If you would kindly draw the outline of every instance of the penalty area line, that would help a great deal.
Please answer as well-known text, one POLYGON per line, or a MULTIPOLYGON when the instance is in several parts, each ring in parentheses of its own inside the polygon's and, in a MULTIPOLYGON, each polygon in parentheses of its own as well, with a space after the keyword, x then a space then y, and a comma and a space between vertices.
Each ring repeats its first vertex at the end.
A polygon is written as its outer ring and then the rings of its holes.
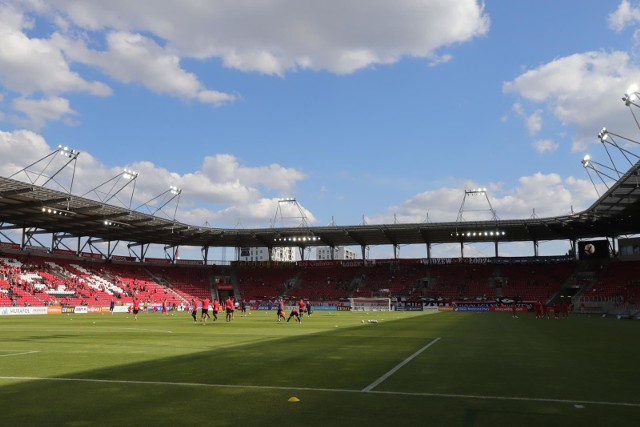
POLYGON ((152 385, 171 386, 240 389, 267 390, 304 391, 317 392, 344 393, 361 394, 359 393, 401 396, 464 399, 494 400, 501 401, 521 401, 538 403, 574 404, 589 405, 614 406, 640 408, 640 403, 603 401, 595 401, 549 398, 502 396, 493 396, 439 393, 417 392, 377 391, 366 391, 351 389, 335 389, 304 387, 271 386, 259 385, 221 384, 215 384, 180 382, 117 380, 82 378, 46 377, 34 377, 0 376, 0 380, 19 381, 43 381, 66 382, 95 383, 135 385, 152 385))
POLYGON ((396 372, 401 368, 412 360, 430 347, 441 339, 441 337, 437 337, 426 345, 407 358, 369 385, 362 390, 364 392, 370 392, 376 387, 396 372))
POLYGON ((6 354, 0 354, 0 357, 16 356, 20 355, 24 355, 36 353, 39 353, 39 351, 31 350, 0 350, 0 353, 8 353, 6 354))

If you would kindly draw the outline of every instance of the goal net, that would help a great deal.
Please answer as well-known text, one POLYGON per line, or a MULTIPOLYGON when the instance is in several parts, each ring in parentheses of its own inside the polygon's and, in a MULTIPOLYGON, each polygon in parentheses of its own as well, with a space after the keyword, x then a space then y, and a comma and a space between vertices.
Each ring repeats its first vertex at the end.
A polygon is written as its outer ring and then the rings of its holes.
POLYGON ((349 298, 351 309, 353 311, 391 311, 391 298, 380 298, 349 298))

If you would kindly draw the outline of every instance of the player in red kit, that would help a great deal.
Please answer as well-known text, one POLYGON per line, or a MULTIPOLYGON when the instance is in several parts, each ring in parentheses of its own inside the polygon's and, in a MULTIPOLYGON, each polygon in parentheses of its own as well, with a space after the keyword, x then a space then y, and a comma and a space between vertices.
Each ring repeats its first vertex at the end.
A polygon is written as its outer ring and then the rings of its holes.
POLYGON ((218 300, 214 300, 213 303, 213 316, 215 322, 218 318, 217 315, 220 309, 220 303, 218 300))
POLYGON ((300 318, 302 318, 304 314, 305 310, 305 301, 302 299, 299 300, 298 305, 299 310, 298 310, 300 318))
POLYGON ((283 298, 279 298, 277 302, 277 321, 280 322, 280 321, 285 319, 285 315, 284 302, 282 299, 283 298))
POLYGON ((210 303, 209 299, 203 299, 202 301, 201 316, 201 320, 205 325, 206 323, 207 318, 211 318, 210 317, 208 313, 208 308, 210 303))
POLYGON ((287 320, 287 323, 293 317, 295 317, 296 320, 299 324, 301 321, 301 319, 297 309, 294 305, 287 320))
POLYGON ((229 322, 232 320, 234 311, 234 303, 231 297, 229 296, 225 302, 226 316, 226 321, 229 322))
POLYGON ((133 304, 132 311, 134 315, 134 320, 138 320, 137 319, 140 307, 140 303, 137 297, 133 299, 133 304))
POLYGON ((536 318, 538 319, 542 319, 543 317, 543 305, 541 301, 536 301, 534 306, 535 308, 536 318))
POLYGON ((198 307, 195 299, 193 299, 191 300, 192 308, 191 314, 194 323, 197 323, 197 315, 198 307))

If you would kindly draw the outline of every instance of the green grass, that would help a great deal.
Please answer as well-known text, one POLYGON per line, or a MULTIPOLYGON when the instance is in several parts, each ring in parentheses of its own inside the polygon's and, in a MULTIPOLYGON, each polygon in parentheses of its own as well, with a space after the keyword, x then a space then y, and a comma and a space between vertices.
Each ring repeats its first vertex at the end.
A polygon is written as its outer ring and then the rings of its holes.
POLYGON ((141 314, 138 321, 126 314, 0 317, 0 425, 63 425, 67 426, 164 425, 263 426, 281 425, 368 426, 479 426, 632 425, 640 416, 640 322, 577 316, 566 320, 537 320, 530 313, 513 320, 510 313, 377 313, 317 312, 301 323, 275 323, 275 313, 253 312, 247 318, 193 325, 188 312, 165 318, 158 314, 141 314), (362 391, 390 372, 392 373, 369 392, 362 391), (378 319, 378 324, 361 323, 367 319, 378 319), (301 401, 288 402, 294 396, 301 401))

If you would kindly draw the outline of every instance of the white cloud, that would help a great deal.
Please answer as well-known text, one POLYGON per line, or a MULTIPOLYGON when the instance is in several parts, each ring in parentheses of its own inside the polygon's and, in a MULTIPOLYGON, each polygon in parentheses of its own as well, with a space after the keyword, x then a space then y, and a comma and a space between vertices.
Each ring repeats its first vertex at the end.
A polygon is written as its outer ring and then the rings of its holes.
POLYGON ((431 59, 429 63, 429 66, 434 67, 444 63, 450 62, 449 61, 454 57, 450 54, 445 54, 443 55, 434 55, 431 59))
POLYGON ((623 0, 615 11, 610 14, 607 19, 609 27, 613 30, 619 32, 626 28, 627 26, 632 25, 640 21, 640 8, 632 7, 628 0, 623 0))
MULTIPOLYGON (((9 177, 31 163, 48 154, 51 150, 43 137, 32 131, 24 130, 9 132, 0 131, 0 158, 3 160, 0 163, 0 176, 9 177)), ((24 177, 15 179, 26 179, 24 177)))
POLYGON ((201 102, 218 105, 235 99, 232 95, 206 89, 195 74, 185 71, 180 65, 180 57, 159 45, 152 39, 139 34, 123 32, 113 32, 107 35, 107 49, 103 51, 90 50, 82 40, 74 40, 56 33, 51 39, 73 61, 94 66, 116 80, 127 84, 134 83, 142 84, 153 92, 167 94, 188 99, 195 99, 201 102))
POLYGON ((535 150, 542 154, 547 152, 551 152, 555 151, 559 148, 559 144, 556 142, 552 140, 548 139, 540 139, 542 140, 538 140, 534 141, 533 146, 535 150))
POLYGON ((574 211, 586 209, 598 196, 591 181, 572 177, 564 178, 554 173, 547 174, 537 173, 530 176, 521 177, 514 188, 505 188, 501 183, 491 183, 485 186, 472 182, 457 182, 455 186, 426 191, 415 196, 401 204, 390 208, 389 213, 366 218, 368 223, 392 223, 395 219, 402 223, 417 223, 424 222, 428 215, 430 222, 452 222, 457 220, 456 212, 462 211, 464 221, 492 220, 492 208, 499 219, 529 218, 534 212, 539 217, 547 217, 569 214, 573 207, 574 211), (482 194, 465 196, 464 189, 487 187, 486 197, 482 194))
POLYGON ((529 134, 534 135, 541 131, 542 125, 542 110, 537 110, 528 117, 526 121, 529 134))
MULTIPOLYGON (((81 92, 96 96, 111 96, 111 90, 105 83, 88 80, 73 66, 78 63, 95 67, 119 82, 140 84, 155 92, 214 105, 224 104, 237 99, 237 95, 206 87, 195 74, 186 70, 182 64, 184 58, 217 59, 232 69, 283 76, 287 71, 301 69, 327 70, 334 73, 347 74, 373 65, 393 63, 404 57, 425 58, 433 65, 451 60, 451 54, 439 51, 487 34, 489 27, 489 18, 478 0, 457 0, 430 2, 407 0, 380 3, 364 8, 360 0, 347 0, 339 2, 318 2, 314 0, 273 0, 258 2, 239 0, 235 2, 194 0, 177 2, 167 0, 109 1, 90 0, 8 1, 0 5, 0 84, 20 97, 29 99, 56 97, 72 92, 81 92), (31 29, 38 29, 45 36, 33 37, 31 29)), ((55 120, 61 116, 41 114, 40 119, 55 120)))
POLYGON ((38 13, 63 16, 77 27, 94 32, 102 30, 151 34, 166 42, 167 48, 181 56, 200 58, 220 58, 228 66, 242 70, 281 75, 288 70, 299 68, 310 68, 338 73, 349 73, 361 68, 395 61, 404 56, 433 58, 438 50, 486 34, 489 28, 489 18, 476 0, 457 0, 430 2, 403 0, 391 2, 380 2, 364 7, 360 0, 344 0, 339 2, 307 0, 275 0, 257 2, 249 0, 227 1, 186 1, 182 2, 151 0, 126 1, 116 0, 106 2, 98 0, 51 0, 49 9, 40 8, 38 13))
POLYGON ((46 122, 58 120, 64 117, 77 114, 71 107, 68 100, 60 97, 51 97, 44 99, 33 99, 17 98, 12 101, 12 108, 17 111, 22 113, 28 117, 27 122, 37 129, 43 127, 46 122))
POLYGON ((525 114, 524 111, 523 105, 519 103, 515 103, 512 105, 512 109, 517 115, 522 116, 525 114))
POLYGON ((234 101, 237 97, 237 96, 225 93, 212 90, 199 90, 196 95, 197 99, 202 103, 206 104, 219 105, 228 102, 234 101))
POLYGON ((50 40, 38 38, 29 38, 23 31, 33 25, 26 20, 22 14, 10 7, 0 5, 0 83, 7 89, 25 95, 30 95, 37 92, 48 94, 59 94, 67 92, 85 92, 99 96, 107 96, 111 94, 110 90, 105 84, 98 82, 91 82, 84 79, 77 73, 71 70, 62 52, 52 44, 50 40))
POLYGON ((295 184, 305 178, 304 174, 294 169, 282 167, 281 165, 273 164, 267 166, 253 167, 249 167, 241 166, 237 158, 229 154, 221 154, 219 155, 206 157, 203 164, 202 171, 208 178, 214 181, 228 179, 228 177, 234 177, 247 184, 253 186, 259 185, 267 189, 278 191, 280 196, 285 197, 290 196, 295 184))
POLYGON ((560 58, 525 72, 511 81, 505 83, 503 88, 506 93, 513 93, 535 105, 544 104, 549 112, 562 124, 572 128, 574 136, 573 143, 573 150, 583 150, 591 144, 599 142, 596 137, 598 130, 605 125, 621 132, 633 132, 633 122, 625 112, 620 98, 631 84, 640 81, 640 68, 631 62, 628 54, 624 52, 588 52, 560 58))

